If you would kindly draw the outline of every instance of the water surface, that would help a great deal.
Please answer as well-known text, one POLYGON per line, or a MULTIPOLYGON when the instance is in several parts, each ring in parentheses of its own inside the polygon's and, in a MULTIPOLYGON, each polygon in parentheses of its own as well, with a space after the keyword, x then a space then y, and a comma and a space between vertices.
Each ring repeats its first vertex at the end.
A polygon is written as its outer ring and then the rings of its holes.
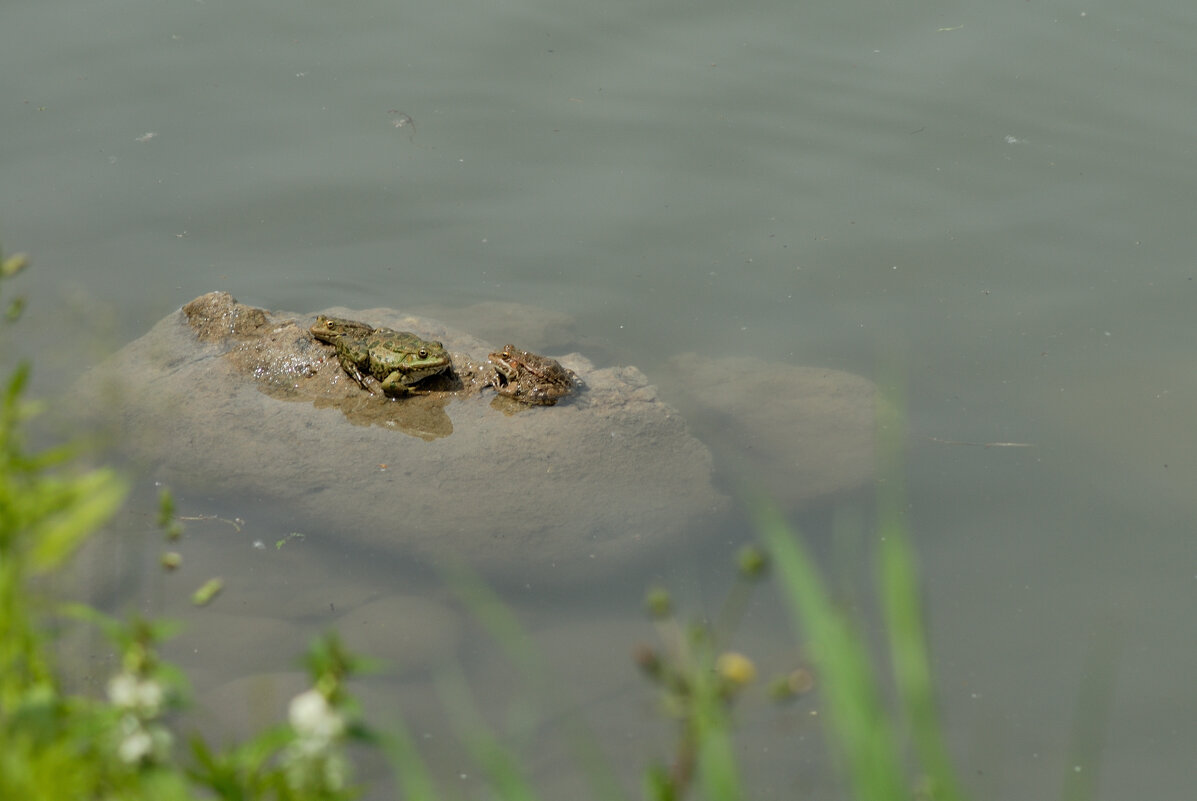
MULTIPOLYGON (((13 352, 36 355, 38 390, 60 394, 103 342, 114 349, 196 295, 218 288, 270 309, 464 306, 483 300, 526 302, 574 318, 573 341, 531 344, 583 350, 600 364, 636 364, 650 376, 680 351, 831 367, 875 377, 879 360, 895 359, 905 379, 911 435, 906 479, 926 583, 941 694, 963 771, 981 797, 1031 797, 1053 792, 1068 766, 1069 717, 1099 637, 1115 630, 1121 644, 1103 762, 1099 798, 1174 797, 1192 785, 1186 667, 1197 658, 1186 624, 1194 591, 1194 376, 1192 354, 1194 153, 1197 11, 1180 1, 1072 3, 567 3, 524 0, 498 5, 181 2, 47 3, 10 0, 0 30, 1 230, 6 248, 32 251, 37 265, 23 282, 32 304, 13 352), (1029 442, 1029 449, 942 443, 1029 442)), ((800 776, 765 710, 749 755, 777 794, 821 784, 810 736, 792 746, 811 756, 800 776)), ((270 542, 293 522, 263 499, 194 497, 189 507, 250 520, 270 542)), ((623 595, 571 614, 609 619, 612 650, 628 640, 636 603, 623 595)), ((528 603, 528 614, 548 631, 568 631, 571 618, 528 603)), ((833 515, 816 509, 805 520, 811 538, 826 543, 833 515)), ((732 520, 725 538, 697 560, 723 558, 744 527, 732 520)), ((745 648, 767 641, 777 622, 762 613, 745 648)), ((333 574, 375 571, 346 552, 333 574)), ((778 403, 744 383, 745 404, 778 403)), ((684 582, 719 571, 703 565, 675 577, 684 582)))

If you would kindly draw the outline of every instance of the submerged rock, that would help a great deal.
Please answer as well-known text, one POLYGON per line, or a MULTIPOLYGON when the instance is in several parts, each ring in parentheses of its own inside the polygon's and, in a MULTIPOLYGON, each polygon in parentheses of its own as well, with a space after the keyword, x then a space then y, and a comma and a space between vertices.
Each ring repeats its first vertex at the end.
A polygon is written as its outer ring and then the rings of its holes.
POLYGON ((864 377, 833 369, 779 364, 747 357, 721 358, 689 353, 674 357, 661 377, 661 386, 695 428, 704 432, 721 471, 762 491, 787 508, 798 509, 819 498, 861 486, 875 474, 874 427, 877 400, 875 384, 864 377))
POLYGON ((463 562, 489 576, 553 584, 600 577, 684 545, 726 506, 726 498, 711 485, 711 454, 634 366, 598 369, 577 353, 558 358, 582 379, 583 388, 554 406, 529 408, 495 397, 486 385, 490 344, 436 322, 387 310, 324 309, 326 314, 360 320, 442 341, 453 358, 454 375, 432 377, 419 385, 429 393, 396 400, 368 394, 342 370, 331 348, 313 340, 307 330, 315 315, 273 313, 239 304, 227 293, 209 293, 182 307, 84 377, 77 392, 95 407, 112 410, 123 448, 170 486, 279 500, 312 525, 305 538, 332 547, 344 542, 421 563, 463 562))

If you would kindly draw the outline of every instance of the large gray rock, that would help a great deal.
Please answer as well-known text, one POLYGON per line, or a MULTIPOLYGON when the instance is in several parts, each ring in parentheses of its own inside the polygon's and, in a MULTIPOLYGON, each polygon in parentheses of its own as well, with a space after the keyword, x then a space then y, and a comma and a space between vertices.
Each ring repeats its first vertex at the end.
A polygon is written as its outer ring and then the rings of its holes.
POLYGON ((333 545, 345 541, 406 560, 440 564, 459 560, 491 577, 563 583, 601 577, 687 543, 727 502, 711 484, 711 455, 635 367, 597 369, 577 353, 559 358, 585 382, 582 390, 553 407, 520 407, 485 388, 486 355, 493 346, 436 322, 382 309, 325 311, 443 341, 453 358, 457 381, 431 379, 434 393, 396 400, 368 395, 342 371, 330 347, 314 341, 306 329, 315 316, 272 313, 239 304, 226 293, 210 293, 184 306, 83 378, 78 391, 95 408, 112 410, 123 448, 171 486, 267 497, 282 502, 310 521, 306 542, 333 545))

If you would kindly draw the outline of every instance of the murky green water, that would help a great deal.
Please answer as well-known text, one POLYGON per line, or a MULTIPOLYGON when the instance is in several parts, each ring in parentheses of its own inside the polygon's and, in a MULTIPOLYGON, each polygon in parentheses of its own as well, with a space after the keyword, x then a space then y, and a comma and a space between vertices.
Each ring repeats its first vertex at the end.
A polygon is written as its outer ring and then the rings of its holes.
MULTIPOLYGON (((521 0, 510 4, 201 2, 49 3, 9 0, 0 21, 0 230, 7 250, 30 250, 37 262, 23 286, 33 300, 18 350, 37 355, 39 390, 54 395, 91 359, 95 336, 116 348, 201 292, 224 288, 246 302, 281 309, 464 306, 483 300, 519 301, 573 316, 573 346, 600 363, 638 364, 649 376, 680 351, 833 367, 875 377, 879 359, 894 359, 905 378, 912 432, 907 479, 927 583, 943 699, 962 761, 980 797, 1028 797, 1054 792, 1067 765, 1068 717, 1099 633, 1120 631, 1118 678, 1103 765, 1100 798, 1174 797, 1190 785, 1189 747, 1197 732, 1182 703, 1195 653, 1187 617, 1195 591, 1193 371, 1195 120, 1197 11, 1184 2, 1098 3, 568 3, 521 0), (942 443, 1029 442, 1025 449, 942 443)), ((780 794, 794 782, 778 728, 762 712, 763 747, 750 757, 780 794)), ((192 504, 254 519, 280 512, 252 499, 188 499, 192 504)), ((627 598, 596 612, 591 598, 585 615, 634 618, 627 598)), ((387 573, 346 553, 338 571, 387 573)), ((745 404, 776 403, 744 382, 745 404)), ((625 629, 611 626, 612 648, 623 647, 625 629)))

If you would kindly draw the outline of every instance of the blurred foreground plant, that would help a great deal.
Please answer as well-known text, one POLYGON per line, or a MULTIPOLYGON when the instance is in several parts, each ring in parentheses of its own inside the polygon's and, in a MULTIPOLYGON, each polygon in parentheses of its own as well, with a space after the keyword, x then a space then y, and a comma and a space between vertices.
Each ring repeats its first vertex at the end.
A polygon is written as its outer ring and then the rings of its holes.
MULTIPOLYGON (((8 374, 0 404, 0 798, 53 798, 84 797, 94 786, 119 786, 117 763, 101 758, 100 734, 110 726, 115 711, 61 694, 43 631, 49 603, 39 595, 39 581, 60 567, 89 534, 108 520, 124 500, 125 484, 110 470, 70 471, 73 450, 66 446, 33 453, 25 448, 25 427, 41 407, 23 397, 30 373, 30 365, 23 361, 8 374)), ((0 291, 28 265, 23 255, 0 260, 0 291)), ((19 317, 25 303, 19 298, 6 300, 5 328, 19 317)))
POLYGON ((685 797, 695 780, 708 799, 733 799, 741 797, 741 784, 732 747, 732 708, 740 693, 756 679, 756 667, 750 658, 726 646, 742 615, 752 585, 767 573, 767 560, 757 548, 747 547, 740 553, 737 579, 714 623, 684 625, 676 618, 669 593, 659 588, 649 592, 645 605, 657 628, 661 647, 639 646, 635 658, 643 673, 659 686, 664 712, 678 722, 678 736, 670 766, 651 765, 646 772, 646 795, 654 801, 673 801, 685 797))
POLYGON ((773 505, 761 499, 755 506, 756 527, 773 558, 781 590, 797 636, 807 638, 819 679, 831 750, 855 798, 865 801, 897 801, 914 798, 958 801, 964 798, 945 745, 934 698, 915 557, 906 526, 906 504, 901 460, 905 434, 899 397, 881 397, 877 415, 879 470, 877 554, 880 604, 889 646, 887 654, 874 656, 855 618, 835 604, 821 578, 818 566, 773 505), (885 683, 875 674, 875 664, 891 663, 897 712, 886 703, 885 683), (915 757, 915 775, 908 770, 907 751, 912 744, 915 757))
MULTIPOLYGON (((110 469, 77 469, 77 450, 68 445, 33 452, 25 444, 25 428, 41 407, 24 397, 31 366, 22 362, 8 375, 0 405, 0 799, 188 799, 192 798, 341 800, 356 797, 343 747, 349 739, 368 739, 344 684, 361 666, 333 637, 318 640, 307 659, 314 686, 291 701, 288 724, 263 732, 246 743, 217 752, 197 737, 192 743, 195 765, 184 766, 166 719, 184 705, 187 684, 181 673, 158 657, 157 647, 175 631, 173 625, 136 618, 126 623, 79 604, 59 604, 42 594, 47 582, 89 536, 111 519, 126 498, 127 484, 110 469), (119 655, 119 669, 108 680, 104 699, 73 694, 63 688, 54 664, 53 631, 47 621, 60 613, 98 626, 119 655)), ((24 255, 0 260, 0 291, 28 265, 24 255)), ((19 317, 25 303, 19 298, 6 302, 5 327, 19 317)), ((173 522, 165 527, 169 539, 178 536, 173 522)), ((164 561, 168 569, 178 558, 164 561)))
POLYGON ((650 771, 647 794, 654 801, 677 801, 687 794, 695 776, 703 798, 720 801, 744 797, 731 748, 731 704, 756 671, 748 657, 723 648, 743 609, 748 583, 772 567, 793 625, 796 641, 805 643, 815 672, 799 669, 772 681, 772 694, 780 699, 808 691, 816 680, 831 753, 854 798, 860 801, 911 801, 916 798, 955 801, 963 799, 944 741, 934 698, 915 559, 906 528, 901 456, 904 433, 898 401, 886 397, 878 406, 880 468, 877 542, 879 594, 889 653, 874 654, 856 618, 835 603, 816 562, 771 502, 756 497, 752 513, 766 551, 747 548, 740 556, 740 578, 714 625, 679 626, 667 594, 660 590, 649 595, 648 608, 660 627, 661 649, 641 648, 636 661, 661 688, 666 709, 681 723, 678 747, 671 768, 650 771), (874 666, 887 662, 893 667, 892 694, 874 666), (885 700, 890 694, 897 699, 896 709, 885 700))

